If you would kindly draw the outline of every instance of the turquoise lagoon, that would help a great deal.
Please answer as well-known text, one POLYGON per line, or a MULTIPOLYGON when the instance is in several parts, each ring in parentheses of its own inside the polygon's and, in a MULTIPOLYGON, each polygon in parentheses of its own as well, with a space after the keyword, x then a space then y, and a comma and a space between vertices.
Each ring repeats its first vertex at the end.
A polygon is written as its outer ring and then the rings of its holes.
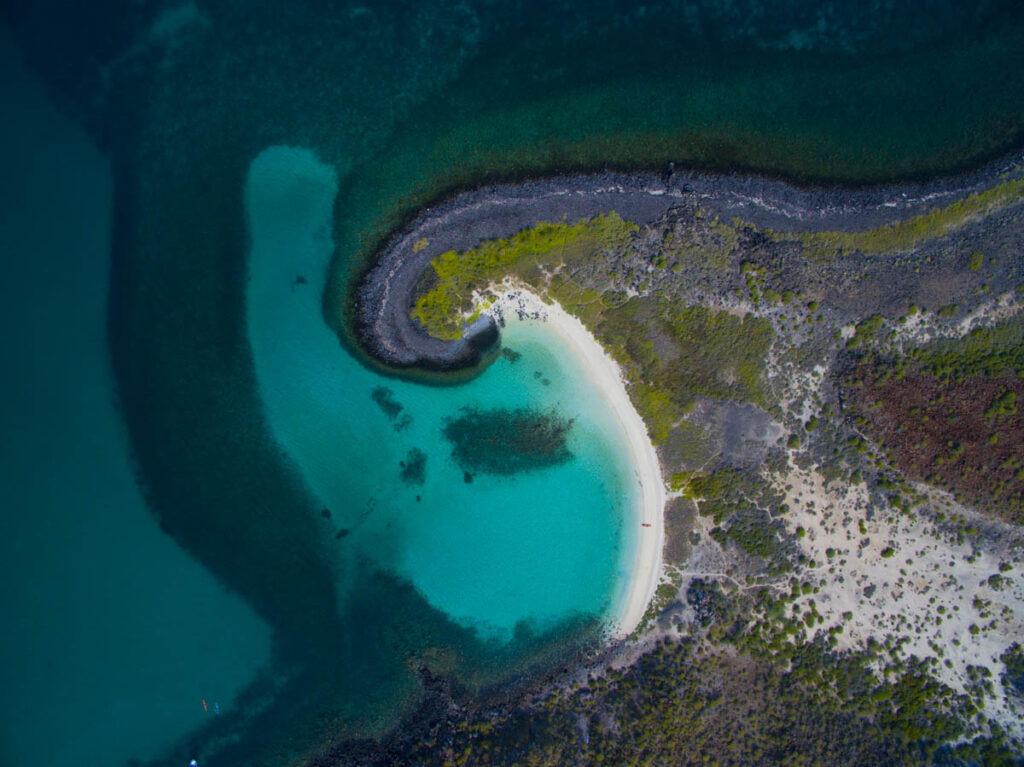
POLYGON ((245 197, 251 245, 246 309, 257 378, 270 429, 323 507, 324 535, 338 536, 337 571, 343 600, 354 563, 365 558, 409 581, 431 604, 485 640, 504 642, 524 628, 538 634, 576 617, 605 618, 615 609, 628 583, 635 554, 635 484, 622 430, 570 350, 541 322, 511 320, 502 333, 502 344, 521 355, 513 362, 503 357, 466 385, 441 387, 379 377, 349 355, 323 320, 321 300, 332 250, 331 217, 339 182, 335 171, 304 149, 272 146, 251 164, 245 197), (568 443, 573 458, 564 464, 510 476, 478 473, 468 481, 441 432, 447 418, 458 416, 462 408, 540 409, 574 419, 568 443), (426 454, 423 484, 401 480, 401 467, 412 449, 426 454), (402 411, 386 414, 371 396, 382 384, 402 411))
MULTIPOLYGON (((67 28, 41 16, 22 41, 57 88, 74 80, 75 104, 96 104, 94 69, 116 97, 102 127, 118 159, 119 241, 110 291, 110 164, 69 121, 60 117, 1 40, 5 119, 0 125, 6 204, 0 208, 5 373, 0 379, 3 473, 0 477, 0 611, 0 767, 116 764, 171 751, 173 764, 187 764, 194 743, 218 750, 199 700, 229 701, 263 668, 304 673, 256 721, 239 725, 239 748, 266 755, 363 732, 358 710, 383 700, 393 723, 417 692, 414 663, 431 648, 448 643, 501 677, 525 642, 508 641, 521 626, 539 631, 568 619, 614 615, 636 551, 631 472, 622 437, 572 357, 543 325, 511 323, 503 342, 523 355, 515 364, 500 359, 475 381, 445 389, 378 377, 351 358, 324 322, 320 303, 334 232, 344 278, 395 224, 444 192, 485 180, 608 167, 662 167, 668 160, 727 170, 749 169, 806 179, 864 181, 927 175, 979 162, 1020 142, 1020 11, 978 14, 974 3, 946 3, 947 15, 904 3, 894 17, 842 3, 821 16, 821 3, 699 3, 682 19, 673 4, 421 4, 375 3, 347 14, 309 4, 211 3, 185 5, 199 11, 162 50, 146 28, 118 48, 116 31, 140 11, 52 2, 67 28), (441 433, 444 420, 468 406, 554 408, 575 419, 569 464, 513 477, 478 475, 467 485, 441 433), (424 483, 403 482, 400 465, 415 448, 426 454, 424 483), (149 510, 135 484, 126 425, 152 496, 149 510), (390 419, 370 395, 382 385, 403 410, 390 419), (404 582, 469 633, 450 626, 403 589, 404 582), (115 412, 109 339, 127 419, 115 412), (236 280, 248 252, 251 277, 244 308, 236 280), (330 544, 331 583, 321 580, 319 543, 330 544), (253 412, 252 372, 262 396, 266 426, 253 412), (281 468, 265 442, 268 430, 291 467, 281 468), (157 510, 184 550, 154 523, 157 510), (109 293, 117 322, 103 327, 109 293), (301 483, 329 515, 307 505, 301 483)), ((220 764, 266 763, 227 755, 220 764)))

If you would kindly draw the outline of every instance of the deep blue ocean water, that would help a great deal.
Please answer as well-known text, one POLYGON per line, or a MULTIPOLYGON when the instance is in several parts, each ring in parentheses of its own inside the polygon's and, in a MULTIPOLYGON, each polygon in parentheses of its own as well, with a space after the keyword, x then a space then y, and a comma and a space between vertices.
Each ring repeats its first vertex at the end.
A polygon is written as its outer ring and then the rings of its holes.
POLYGON ((0 635, 0 765, 121 764, 134 757, 172 764, 287 763, 335 736, 384 733, 416 702, 419 666, 451 674, 474 689, 518 675, 593 636, 593 620, 613 604, 629 552, 627 466, 610 425, 544 328, 515 325, 504 336, 521 360, 499 362, 468 384, 440 389, 381 376, 358 364, 334 332, 344 323, 346 282, 389 231, 439 194, 485 180, 564 170, 685 164, 851 182, 930 175, 980 162, 1019 143, 1024 125, 1024 20, 1016 3, 889 0, 872 4, 768 1, 477 3, 66 2, 21 0, 3 8, 32 76, 7 38, 0 64, 4 101, 0 226, 5 364, 0 407, 4 454, 0 482, 0 607, 12 628, 0 635), (465 481, 439 431, 463 406, 550 406, 577 419, 570 445, 576 460, 554 470, 465 481), (399 430, 371 397, 383 385, 412 422, 399 430), (400 465, 417 448, 427 456, 423 484, 403 482, 400 465), (203 711, 202 700, 223 706, 221 717, 203 711))
POLYGON ((0 86, 5 98, 5 119, 0 125, 0 167, 8 183, 17 178, 17 204, 0 207, 0 250, 4 255, 0 329, 5 373, 0 379, 0 511, 0 614, 5 615, 0 649, 0 764, 81 767, 122 763, 130 757, 152 758, 212 714, 217 701, 228 711, 237 692, 269 661, 269 629, 249 608, 163 534, 147 510, 135 481, 123 424, 116 410, 105 328, 112 205, 111 168, 82 129, 56 111, 40 81, 25 69, 8 36, 0 40, 0 86))

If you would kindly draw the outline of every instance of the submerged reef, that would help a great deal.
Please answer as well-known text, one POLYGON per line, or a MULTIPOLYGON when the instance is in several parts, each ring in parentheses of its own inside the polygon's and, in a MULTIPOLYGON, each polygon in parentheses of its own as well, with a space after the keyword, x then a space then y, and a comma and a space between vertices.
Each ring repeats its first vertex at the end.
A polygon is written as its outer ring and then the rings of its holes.
MULTIPOLYGON (((994 726, 938 727, 921 667, 895 658, 907 626, 871 622, 872 611, 889 619, 903 575, 884 566, 911 568, 889 521, 896 499, 920 497, 882 488, 888 476, 862 427, 837 405, 830 363, 849 326, 879 312, 889 335, 910 301, 924 308, 932 328, 951 332, 987 299, 960 288, 1005 294, 1021 250, 995 241, 1018 231, 1013 216, 979 209, 922 244, 913 231, 863 239, 859 233, 973 194, 990 176, 859 192, 795 188, 754 177, 644 174, 640 185, 678 187, 679 196, 648 194, 649 213, 630 211, 631 174, 590 175, 596 203, 584 210, 485 205, 490 192, 477 185, 566 173, 681 166, 762 172, 792 179, 860 183, 923 177, 975 165, 1021 143, 1020 13, 996 16, 997 0, 951 12, 956 4, 899 2, 900 18, 841 2, 827 11, 784 3, 698 3, 681 18, 678 3, 594 7, 588 16, 572 3, 548 4, 546 25, 518 4, 374 4, 366 9, 203 1, 192 22, 167 36, 161 3, 112 2, 116 23, 84 6, 49 1, 10 15, 16 37, 70 113, 84 115, 114 159, 116 208, 109 314, 111 353, 120 402, 147 501, 164 530, 270 623, 275 635, 273 668, 239 703, 239 717, 219 717, 167 753, 166 764, 364 764, 633 761, 690 755, 752 764, 799 754, 833 763, 921 761, 935 741, 993 736, 994 726), (575 658, 540 650, 541 686, 522 680, 516 652, 482 648, 394 574, 354 568, 363 598, 339 600, 334 550, 324 544, 325 517, 267 427, 245 331, 246 233, 242 196, 247 166, 264 148, 281 144, 308 147, 345 179, 332 233, 337 256, 324 304, 325 320, 387 369, 473 367, 492 347, 498 330, 487 322, 458 340, 432 339, 411 316, 433 259, 546 222, 571 225, 613 211, 637 226, 624 249, 612 249, 544 287, 600 336, 629 297, 647 302, 616 348, 678 492, 742 454, 746 475, 732 487, 772 520, 780 551, 802 550, 773 571, 758 558, 765 549, 739 517, 679 512, 675 570, 652 607, 648 630, 668 637, 664 649, 648 636, 629 658, 653 650, 623 672, 600 670, 583 682, 575 658), (658 368, 668 338, 662 300, 696 308, 678 330, 725 326, 742 313, 773 329, 726 351, 738 374, 702 382, 681 365, 658 368), (728 608, 704 627, 686 612, 680 573, 696 569, 717 585, 728 608), (772 426, 759 437, 703 417, 726 397, 744 401, 772 426), (577 691, 555 696, 548 723, 524 702, 551 680, 577 691), (828 481, 855 499, 837 512, 801 493, 828 481), (979 231, 994 268, 957 272, 952 261, 978 248, 979 231), (476 692, 512 677, 524 683, 493 709, 476 692), (867 645, 872 669, 856 667, 821 647, 867 645), (639 389, 644 371, 689 387, 639 389), (844 523, 854 543, 826 541, 825 528, 844 523), (792 486, 781 504, 754 483, 792 486), (895 743, 893 751, 859 747, 866 737, 895 743), (934 309, 955 301, 961 315, 936 318, 934 309), (805 232, 853 235, 802 241, 805 232), (843 574, 854 593, 832 594, 843 574), (876 252, 895 243, 915 252, 876 252), (868 585, 879 598, 859 606, 868 585), (746 701, 770 702, 752 715, 746 701)), ((993 558, 957 506, 939 532, 967 540, 954 554, 961 568, 985 569, 993 558)), ((974 706, 1007 721, 953 645, 943 639, 946 658, 932 656, 931 675, 951 664, 974 706)), ((978 624, 929 613, 968 642, 1001 632, 999 607, 973 609, 978 624)), ((383 396, 378 404, 398 427, 407 413, 383 396)), ((729 489, 698 481, 736 515, 729 489)), ((1019 582, 1019 558, 1007 551, 1005 580, 1019 582)), ((912 650, 930 653, 923 632, 912 650)))
POLYGON ((391 422, 396 431, 402 431, 408 428, 412 423, 413 419, 411 414, 405 411, 405 407, 395 398, 393 390, 385 386, 377 386, 371 392, 371 398, 391 422))
POLYGON ((442 432, 453 445, 453 459, 468 473, 477 472, 500 475, 510 475, 565 463, 573 457, 567 446, 567 438, 574 421, 552 412, 542 412, 526 409, 496 409, 490 410, 464 409, 461 415, 447 419, 442 432))
POLYGON ((388 419, 393 421, 397 419, 404 409, 404 406, 395 399, 393 390, 384 386, 378 386, 373 389, 371 393, 371 398, 378 406, 388 419))
MULTIPOLYGON (((1021 433, 1020 397, 1024 396, 1024 265, 1018 256, 1024 236, 1024 158, 1017 154, 974 174, 923 185, 866 189, 799 189, 773 181, 681 173, 645 177, 664 212, 641 224, 614 208, 618 188, 602 191, 601 211, 575 220, 548 216, 519 229, 522 202, 511 195, 509 232, 481 242, 460 226, 457 245, 421 233, 437 213, 428 213, 401 235, 419 243, 403 320, 443 343, 483 304, 521 286, 558 303, 581 320, 619 365, 669 478, 664 577, 634 638, 641 649, 620 672, 601 664, 549 686, 539 706, 508 705, 449 720, 447 731, 411 746, 417 754, 464 763, 635 761, 641 753, 672 761, 681 747, 691 749, 698 763, 726 754, 736 763, 773 763, 797 748, 822 760, 855 764, 943 762, 1013 763, 1024 747, 1018 638, 1024 616, 1021 433), (737 682, 737 698, 756 688, 773 699, 771 707, 732 706, 719 692, 737 682)), ((501 460, 505 433, 479 416, 462 418, 456 435, 501 460)), ((466 195, 466 219, 484 209, 489 232, 497 228, 486 189, 466 195)), ((627 202, 639 185, 634 174, 622 185, 627 202)), ((460 463, 487 453, 455 451, 460 463)), ((580 180, 583 197, 593 191, 587 178, 580 180)))
POLYGON ((402 481, 409 485, 421 485, 425 482, 427 454, 419 448, 413 448, 408 451, 406 458, 400 463, 402 481))

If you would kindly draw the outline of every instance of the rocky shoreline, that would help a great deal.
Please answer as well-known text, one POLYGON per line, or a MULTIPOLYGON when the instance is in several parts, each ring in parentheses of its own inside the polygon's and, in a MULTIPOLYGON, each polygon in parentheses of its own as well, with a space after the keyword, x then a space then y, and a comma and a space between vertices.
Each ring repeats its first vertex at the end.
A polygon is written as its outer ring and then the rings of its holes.
POLYGON ((505 238, 544 221, 574 221, 613 211, 633 224, 650 224, 684 201, 694 201, 722 219, 738 217, 760 228, 783 232, 862 231, 890 224, 956 201, 983 190, 1024 163, 1024 152, 1017 152, 971 173, 927 182, 855 189, 838 187, 800 188, 781 181, 756 176, 718 175, 679 170, 671 166, 661 173, 608 173, 559 177, 468 190, 422 212, 409 226, 390 239, 356 288, 355 332, 360 344, 372 358, 390 368, 444 372, 473 368, 498 339, 498 329, 493 319, 485 315, 467 327, 461 340, 445 341, 431 337, 410 315, 417 285, 435 257, 450 250, 467 250, 486 240, 505 238))

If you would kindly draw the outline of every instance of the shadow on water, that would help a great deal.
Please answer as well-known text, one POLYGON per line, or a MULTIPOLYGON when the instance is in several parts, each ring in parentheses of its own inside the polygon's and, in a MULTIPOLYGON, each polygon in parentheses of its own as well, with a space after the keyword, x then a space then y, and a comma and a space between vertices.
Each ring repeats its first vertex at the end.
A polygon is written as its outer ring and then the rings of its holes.
MULTIPOLYGON (((321 512, 265 425, 245 328, 246 236, 242 194, 249 163, 266 146, 283 143, 311 147, 345 179, 336 207, 334 278, 325 298, 325 317, 345 342, 349 285, 381 242, 423 205, 468 185, 551 172, 660 167, 671 160, 697 167, 754 170, 804 181, 862 183, 949 171, 1004 151, 1024 136, 1024 75, 1017 64, 1024 28, 1019 10, 949 46, 885 47, 867 57, 751 51, 742 40, 719 50, 659 32, 666 16, 637 21, 611 2, 585 16, 568 4, 541 35, 516 26, 532 14, 504 10, 500 19, 446 17, 435 38, 422 34, 442 11, 381 5, 368 20, 299 4, 242 7, 214 1, 203 6, 210 20, 182 37, 173 55, 149 48, 112 70, 103 130, 115 151, 116 200, 109 328, 114 368, 142 485, 162 528, 271 624, 274 637, 274 666, 244 695, 244 710, 191 737, 168 765, 196 750, 213 758, 203 764, 280 763, 342 745, 343 738, 382 733, 416 703, 423 671, 461 678, 467 693, 483 692, 529 668, 549 666, 595 635, 586 619, 539 637, 526 630, 507 646, 488 645, 429 607, 407 583, 360 566, 353 600, 339 606, 336 574, 317 520, 321 512)), ((46 31, 30 20, 21 27, 26 46, 46 31)), ((50 77, 58 88, 70 88, 66 65, 50 77)))
POLYGON ((598 626, 583 618, 537 637, 525 626, 509 644, 485 643, 429 606, 410 585, 364 563, 351 568, 357 574, 348 601, 338 599, 337 580, 317 519, 322 513, 265 429, 244 325, 245 235, 240 203, 246 163, 225 164, 224 154, 245 157, 243 151, 222 154, 209 183, 198 188, 188 182, 188 171, 169 161, 158 173, 159 185, 119 167, 110 320, 112 356, 144 493, 162 528, 229 587, 246 599, 273 628, 273 668, 242 696, 239 714, 219 720, 187 740, 163 765, 203 754, 205 764, 271 763, 273 755, 297 756, 314 745, 388 731, 415 703, 422 689, 416 679, 421 667, 453 676, 467 694, 479 694, 531 667, 547 665, 595 635, 598 626))

